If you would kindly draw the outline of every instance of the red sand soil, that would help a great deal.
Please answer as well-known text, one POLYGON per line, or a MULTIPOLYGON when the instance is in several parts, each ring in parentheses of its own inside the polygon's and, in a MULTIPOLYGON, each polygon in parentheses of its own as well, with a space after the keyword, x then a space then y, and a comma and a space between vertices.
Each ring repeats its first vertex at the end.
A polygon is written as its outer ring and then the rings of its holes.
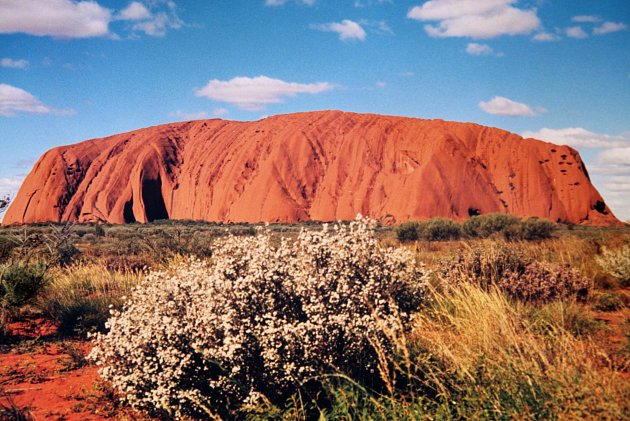
MULTIPOLYGON (((50 341, 57 333, 54 325, 42 319, 36 319, 24 322, 14 323, 9 326, 17 343, 8 353, 0 353, 0 404, 20 408, 35 420, 94 420, 117 419, 122 415, 131 413, 116 411, 114 402, 108 394, 108 390, 99 379, 96 367, 92 366, 76 367, 70 354, 70 350, 86 356, 92 346, 89 342, 69 341, 50 341)), ((126 419, 141 419, 133 416, 126 419)))
POLYGON ((228 222, 292 222, 308 220, 353 220, 358 213, 391 223, 440 216, 462 220, 478 213, 504 212, 524 217, 536 216, 574 224, 608 225, 620 224, 591 183, 583 161, 574 149, 516 135, 503 130, 473 124, 331 111, 277 115, 254 122, 240 122, 215 119, 168 124, 52 149, 38 160, 4 217, 4 224, 56 221, 104 222, 116 223, 151 221, 157 219, 188 219, 228 222))

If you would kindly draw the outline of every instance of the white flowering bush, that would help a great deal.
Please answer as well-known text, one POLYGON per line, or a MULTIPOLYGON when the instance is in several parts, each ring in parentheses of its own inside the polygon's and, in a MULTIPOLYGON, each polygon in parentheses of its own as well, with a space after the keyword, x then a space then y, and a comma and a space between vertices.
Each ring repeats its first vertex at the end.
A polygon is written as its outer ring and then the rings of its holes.
POLYGON ((100 366, 100 375, 110 381, 129 403, 139 408, 176 417, 190 416, 199 418, 233 414, 245 404, 266 401, 281 403, 298 388, 318 388, 318 380, 327 374, 342 372, 373 387, 378 381, 378 356, 394 348, 392 332, 403 330, 420 303, 428 277, 409 251, 382 247, 375 238, 372 223, 361 219, 346 225, 338 225, 315 232, 302 231, 296 240, 284 240, 274 247, 270 232, 263 230, 254 237, 229 237, 218 243, 212 259, 207 262, 192 260, 170 271, 154 273, 136 290, 121 311, 113 311, 108 323, 109 333, 96 335, 96 345, 89 356, 100 366))
POLYGON ((616 249, 611 249, 603 248, 601 256, 596 257, 597 261, 604 271, 620 280, 623 285, 630 285, 630 244, 625 244, 624 246, 616 249))

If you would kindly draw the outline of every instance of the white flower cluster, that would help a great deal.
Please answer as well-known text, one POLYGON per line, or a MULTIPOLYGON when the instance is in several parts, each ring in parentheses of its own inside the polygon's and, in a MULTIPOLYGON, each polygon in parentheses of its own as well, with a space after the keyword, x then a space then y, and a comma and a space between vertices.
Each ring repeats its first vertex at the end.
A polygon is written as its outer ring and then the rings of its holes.
POLYGON ((175 417, 186 416, 200 417, 237 410, 241 405, 264 399, 280 403, 298 387, 316 384, 319 376, 340 371, 361 380, 378 370, 377 354, 393 348, 391 332, 400 331, 418 307, 427 281, 427 274, 407 250, 382 247, 375 237, 373 223, 362 218, 347 225, 326 226, 319 232, 302 231, 295 241, 284 239, 274 247, 270 232, 262 230, 254 237, 229 237, 218 243, 211 262, 190 261, 170 271, 150 274, 120 312, 114 310, 108 323, 109 333, 96 336, 96 345, 90 354, 100 367, 101 376, 111 381, 131 405, 158 413, 163 412, 175 417))

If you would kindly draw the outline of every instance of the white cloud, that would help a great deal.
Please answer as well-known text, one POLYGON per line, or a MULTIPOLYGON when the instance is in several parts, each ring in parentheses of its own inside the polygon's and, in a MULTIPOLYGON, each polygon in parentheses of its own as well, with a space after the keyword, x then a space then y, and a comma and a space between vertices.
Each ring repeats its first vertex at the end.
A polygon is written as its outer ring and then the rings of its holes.
POLYGON ((168 29, 179 29, 182 25, 182 21, 175 16, 170 15, 166 13, 158 13, 148 20, 141 21, 136 23, 132 27, 134 31, 143 32, 147 35, 160 37, 165 35, 168 29))
POLYGON ((411 77, 415 76, 415 73, 410 71, 407 71, 399 73, 399 76, 404 77, 411 77))
POLYGON ((44 104, 31 94, 24 90, 8 84, 0 84, 0 116, 9 117, 13 116, 19 112, 39 114, 71 115, 76 114, 76 111, 69 109, 55 109, 44 104))
POLYGON ((27 67, 29 63, 27 60, 21 59, 16 60, 9 58, 2 58, 0 61, 0 67, 9 68, 16 68, 23 69, 27 67))
POLYGON ((351 20, 345 19, 341 22, 337 22, 315 25, 313 25, 313 28, 321 31, 334 32, 338 34, 340 40, 344 41, 355 40, 364 41, 366 37, 366 32, 360 24, 351 20))
POLYGON ((7 177, 0 177, 0 197, 4 197, 7 195, 13 196, 19 189, 24 179, 24 176, 9 176, 7 177))
POLYGON ((127 10, 127 19, 134 22, 131 28, 135 32, 142 32, 150 36, 161 37, 165 35, 168 29, 180 29, 183 25, 183 21, 179 18, 174 1, 167 0, 156 3, 150 3, 155 7, 156 4, 165 3, 167 6, 156 13, 152 13, 143 5, 137 2, 133 2, 125 9, 121 13, 121 20, 123 15, 127 10))
POLYGON ((572 26, 574 27, 569 27, 565 29, 566 36, 577 39, 582 39, 588 37, 588 34, 579 26, 572 26))
POLYGON ((556 41, 560 39, 560 37, 554 34, 546 32, 543 31, 535 35, 532 39, 536 41, 543 42, 545 42, 556 41))
POLYGON ((577 16, 573 16, 571 20, 575 22, 584 23, 595 23, 600 21, 601 20, 599 17, 590 15, 581 15, 577 16))
POLYGON ((489 45, 485 44, 472 43, 468 43, 467 47, 466 48, 466 52, 470 55, 474 55, 478 56, 485 55, 490 55, 494 53, 494 51, 489 45))
POLYGON ((293 97, 299 94, 317 94, 333 89, 333 85, 327 82, 322 82, 307 84, 288 82, 263 76, 259 76, 254 78, 244 77, 236 77, 228 81, 212 80, 203 88, 196 90, 195 95, 202 96, 214 100, 232 104, 242 109, 251 111, 264 109, 265 105, 279 103, 286 97, 293 97))
MULTIPOLYGON (((14 198, 26 176, 20 175, 17 176, 0 177, 0 198, 4 198, 8 196, 10 198, 14 198)), ((8 208, 0 209, 0 222, 2 222, 5 213, 8 208)))
MULTIPOLYGON (((523 103, 516 102, 507 98, 499 96, 495 96, 491 100, 484 102, 483 101, 479 103, 479 107, 484 111, 490 114, 509 116, 523 116, 532 117, 538 114, 529 106, 523 103)), ((542 107, 539 112, 544 112, 542 107)))
POLYGON ((131 21, 148 19, 152 16, 151 13, 143 4, 136 1, 132 1, 124 10, 123 8, 117 16, 117 18, 121 20, 133 20, 131 21))
POLYGON ((0 33, 24 33, 39 36, 50 36, 62 38, 81 38, 96 37, 108 35, 109 31, 108 26, 111 20, 111 12, 94 1, 84 1, 76 2, 69 0, 1 0, 0 5, 0 33))
POLYGON ((534 138, 559 144, 568 145, 577 148, 610 148, 626 146, 630 146, 630 134, 626 137, 622 136, 612 136, 604 134, 593 133, 583 128, 578 127, 558 129, 543 128, 538 131, 527 131, 523 133, 523 137, 530 138, 534 138))
POLYGON ((597 161, 597 165, 593 167, 589 167, 590 172, 596 174, 600 174, 601 182, 601 192, 607 200, 605 200, 619 218, 627 220, 630 218, 630 147, 623 147, 621 148, 614 148, 605 150, 599 154, 597 161))
POLYGON ((609 33, 621 31, 627 29, 627 26, 623 23, 608 22, 604 22, 603 24, 593 29, 593 34, 597 35, 601 35, 609 33))
POLYGON ((415 6, 409 10, 407 17, 418 21, 438 21, 437 25, 425 25, 425 30, 431 37, 469 37, 479 39, 493 38, 504 35, 517 35, 528 34, 540 27, 540 21, 535 10, 524 10, 512 6, 518 0, 432 0, 426 2, 421 6, 415 6))
POLYGON ((141 32, 153 36, 163 36, 169 28, 178 29, 183 25, 176 12, 176 3, 172 0, 152 0, 147 3, 154 11, 149 10, 143 3, 134 0, 118 13, 112 15, 112 11, 91 0, 78 1, 72 0, 0 0, 0 33, 23 33, 40 36, 50 36, 58 38, 83 38, 107 36, 113 39, 120 39, 120 35, 110 32, 109 25, 113 21, 128 21, 133 23, 130 28, 134 32, 141 32))
POLYGON ((615 148, 608 149, 599 154, 598 160, 599 165, 616 165, 624 167, 630 167, 630 147, 621 147, 615 148))
POLYGON ((76 113, 72 110, 60 110, 52 108, 42 103, 34 96, 25 90, 6 84, 0 84, 0 116, 8 117, 13 116, 19 112, 41 114, 49 114, 66 115, 76 113))
MULTIPOLYGON (((283 5, 289 1, 290 0, 265 0, 265 5, 270 6, 279 6, 283 5)), ((317 1, 315 0, 295 0, 296 3, 305 4, 303 5, 311 6, 317 1)))
POLYGON ((607 189, 613 191, 630 191, 630 176, 626 175, 620 175, 616 176, 608 177, 604 185, 607 189))

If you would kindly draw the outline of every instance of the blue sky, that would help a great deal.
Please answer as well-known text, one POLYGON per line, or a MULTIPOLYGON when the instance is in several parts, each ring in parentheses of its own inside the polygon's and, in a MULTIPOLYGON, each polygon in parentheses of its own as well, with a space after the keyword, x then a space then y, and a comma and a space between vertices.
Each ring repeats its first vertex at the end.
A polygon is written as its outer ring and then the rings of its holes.
POLYGON ((255 120, 267 115, 326 109, 475 122, 558 143, 569 144, 581 151, 594 183, 619 218, 630 219, 630 2, 626 0, 440 0, 426 1, 374 0, 122 0, 0 0, 0 193, 14 193, 36 159, 49 148, 171 121, 218 117, 237 120, 255 120))

